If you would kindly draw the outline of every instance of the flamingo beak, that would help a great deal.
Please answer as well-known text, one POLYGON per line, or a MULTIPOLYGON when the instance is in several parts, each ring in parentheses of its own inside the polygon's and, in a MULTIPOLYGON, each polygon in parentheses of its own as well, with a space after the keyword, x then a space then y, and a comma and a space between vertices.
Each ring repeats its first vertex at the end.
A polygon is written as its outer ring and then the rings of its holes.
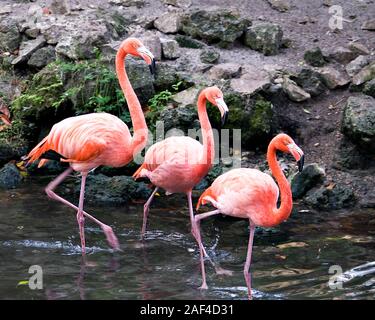
POLYGON ((223 98, 219 98, 215 99, 216 104, 220 111, 221 115, 221 125, 224 125, 227 119, 227 118, 229 111, 229 110, 223 98))
POLYGON ((8 116, 4 114, 2 114, 1 113, 0 118, 5 124, 10 126, 11 124, 10 120, 8 116))
POLYGON ((303 171, 304 161, 304 154, 302 150, 294 143, 292 143, 287 146, 290 152, 296 160, 297 162, 299 172, 301 172, 303 171))
POLYGON ((142 46, 137 49, 137 50, 139 54, 146 62, 149 66, 149 67, 151 74, 155 74, 156 69, 156 65, 154 56, 153 55, 146 47, 142 46))

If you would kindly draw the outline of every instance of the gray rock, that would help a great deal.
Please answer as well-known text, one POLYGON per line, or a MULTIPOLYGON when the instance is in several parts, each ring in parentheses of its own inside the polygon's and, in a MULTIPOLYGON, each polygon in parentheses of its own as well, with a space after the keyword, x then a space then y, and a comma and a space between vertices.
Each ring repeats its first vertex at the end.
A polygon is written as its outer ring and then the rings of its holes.
POLYGON ((7 14, 12 12, 13 11, 11 7, 12 6, 6 5, 8 6, 4 6, 0 8, 0 15, 3 14, 7 14))
MULTIPOLYGON (((89 202, 100 204, 123 204, 131 202, 134 199, 147 199, 151 194, 151 188, 150 190, 144 182, 136 182, 132 177, 126 176, 120 176, 108 177, 102 174, 98 174, 96 175, 89 175, 87 179, 85 194, 85 199, 89 202)), ((74 188, 74 192, 78 197, 80 190, 80 181, 77 182, 74 188)))
POLYGON ((61 38, 56 47, 56 52, 58 56, 63 56, 75 60, 95 58, 95 48, 99 48, 109 41, 110 37, 107 27, 103 25, 92 25, 90 29, 78 29, 70 34, 66 34, 61 38))
POLYGON ((357 86, 362 84, 375 78, 375 61, 374 61, 360 70, 357 74, 354 75, 352 79, 352 83, 357 86))
POLYGON ((284 92, 288 97, 291 100, 297 102, 301 102, 307 100, 311 98, 311 95, 298 86, 296 83, 288 78, 284 77, 284 80, 282 84, 282 88, 284 92))
POLYGON ((171 130, 176 128, 180 130, 187 130, 193 128, 199 128, 199 123, 196 123, 197 117, 198 119, 196 109, 190 104, 187 106, 183 106, 187 101, 175 108, 167 108, 161 111, 160 116, 160 120, 163 121, 165 131, 171 130))
POLYGON ((362 95, 360 96, 352 96, 348 98, 343 114, 342 127, 341 129, 345 136, 356 144, 364 148, 368 148, 370 150, 374 150, 375 146, 375 99, 369 96, 362 95))
POLYGON ((193 37, 205 40, 209 43, 215 43, 219 42, 220 46, 226 47, 244 34, 246 27, 251 23, 246 19, 241 18, 239 14, 228 10, 219 10, 211 11, 199 10, 185 15, 182 17, 181 26, 183 32, 193 37))
POLYGON ((25 32, 25 34, 29 37, 34 39, 37 38, 40 33, 40 29, 36 27, 31 27, 33 28, 28 28, 25 32))
POLYGON ((191 6, 192 2, 191 0, 162 0, 163 2, 163 3, 177 7, 184 8, 189 8, 191 6))
POLYGON ((21 144, 20 141, 13 142, 11 141, 1 139, 0 142, 0 165, 2 165, 12 160, 18 159, 22 156, 27 152, 27 148, 26 145, 21 144))
POLYGON ((191 37, 186 36, 182 35, 177 35, 175 38, 175 39, 181 47, 195 49, 199 49, 204 47, 204 44, 201 42, 191 38, 191 37))
POLYGON ((28 41, 21 44, 19 53, 17 58, 15 58, 12 62, 13 66, 14 65, 27 61, 34 52, 41 48, 45 45, 45 41, 44 37, 41 36, 37 38, 38 39, 28 41))
POLYGON ((22 181, 22 177, 19 171, 15 165, 11 163, 7 163, 4 167, 0 169, 0 188, 8 189, 12 189, 17 187, 20 183, 22 181))
POLYGON ((179 45, 178 44, 176 40, 170 39, 161 39, 162 53, 164 58, 167 59, 177 59, 180 55, 179 45))
POLYGON ((42 48, 41 48, 36 51, 33 53, 28 61, 28 65, 32 67, 38 68, 42 68, 51 62, 55 60, 56 56, 55 52, 55 48, 52 46, 47 46, 42 48))
POLYGON ((370 63, 371 57, 368 56, 360 55, 349 63, 350 64, 347 64, 345 68, 348 75, 352 77, 353 76, 358 73, 361 69, 370 63))
POLYGON ((367 95, 371 96, 375 98, 375 79, 372 79, 365 84, 362 92, 367 95))
POLYGON ((271 6, 274 9, 280 12, 287 12, 290 8, 290 4, 288 0, 267 0, 267 1, 271 6))
POLYGON ((139 8, 143 7, 146 3, 145 0, 111 0, 109 1, 111 4, 120 5, 126 7, 130 7, 135 6, 138 8, 139 8))
POLYGON ((200 55, 200 58, 201 62, 206 63, 212 64, 217 62, 218 61, 220 57, 220 53, 219 52, 215 50, 207 49, 208 50, 203 50, 200 55))
POLYGON ((155 59, 160 61, 162 57, 162 47, 160 38, 157 35, 150 33, 139 37, 139 38, 146 47, 151 51, 155 58, 155 59))
POLYGON ((11 52, 12 52, 19 48, 20 42, 21 44, 21 36, 18 29, 17 24, 17 22, 11 19, 1 19, 0 22, 0 51, 11 52))
POLYGON ((245 33, 244 44, 254 50, 262 52, 265 55, 277 55, 282 44, 283 31, 279 25, 271 23, 261 23, 259 24, 248 28, 245 33))
POLYGON ((370 54, 370 50, 364 45, 358 42, 353 42, 353 41, 348 44, 349 49, 354 52, 361 55, 368 55, 370 54))
POLYGON ((270 80, 267 72, 264 71, 253 66, 248 65, 243 67, 243 71, 241 77, 237 78, 231 80, 230 85, 233 91, 243 94, 253 94, 263 89, 266 85, 270 84, 270 80))
POLYGON ((341 72, 338 70, 334 68, 328 66, 322 68, 318 71, 320 74, 324 84, 330 89, 333 89, 347 85, 350 81, 350 79, 346 73, 341 72))
POLYGON ((67 0, 49 0, 48 7, 52 14, 67 14, 70 10, 69 4, 67 0))
POLYGON ((339 46, 340 47, 336 47, 328 54, 329 58, 334 60, 338 62, 343 64, 347 64, 348 63, 354 59, 359 56, 359 53, 352 50, 348 48, 339 46))
POLYGON ((320 73, 312 69, 308 68, 303 68, 298 75, 292 78, 293 80, 307 92, 312 96, 317 96, 325 92, 327 89, 324 84, 323 78, 320 73))
POLYGON ((172 85, 176 84, 181 81, 184 85, 189 86, 193 85, 194 83, 191 78, 191 74, 179 71, 177 69, 173 63, 173 65, 165 63, 158 63, 156 66, 156 73, 154 81, 154 86, 156 91, 171 90, 172 85))
POLYGON ((200 91, 200 89, 195 87, 191 87, 176 94, 172 96, 172 101, 183 107, 196 104, 197 98, 200 91))
POLYGON ((319 47, 315 47, 315 48, 308 50, 304 53, 304 60, 309 64, 312 66, 316 67, 320 67, 324 66, 327 62, 326 59, 321 50, 319 47))
POLYGON ((312 163, 307 165, 306 165, 301 173, 298 173, 292 178, 291 183, 292 194, 294 199, 298 199, 303 197, 308 191, 323 181, 325 176, 325 170, 316 163, 312 163))
POLYGON ((234 63, 224 63, 213 66, 207 73, 210 79, 218 80, 223 79, 229 79, 235 77, 239 75, 241 71, 241 65, 234 63))
POLYGON ((375 19, 371 19, 366 21, 362 24, 361 29, 364 30, 375 31, 375 19))
POLYGON ((318 209, 329 210, 335 210, 343 208, 349 208, 354 206, 356 202, 356 198, 353 191, 350 187, 340 185, 336 185, 332 188, 321 187, 316 190, 312 190, 308 192, 305 198, 305 202, 313 207, 318 209))
POLYGON ((154 23, 155 28, 164 33, 176 33, 180 30, 181 20, 181 16, 179 13, 175 12, 166 12, 155 20, 154 23))

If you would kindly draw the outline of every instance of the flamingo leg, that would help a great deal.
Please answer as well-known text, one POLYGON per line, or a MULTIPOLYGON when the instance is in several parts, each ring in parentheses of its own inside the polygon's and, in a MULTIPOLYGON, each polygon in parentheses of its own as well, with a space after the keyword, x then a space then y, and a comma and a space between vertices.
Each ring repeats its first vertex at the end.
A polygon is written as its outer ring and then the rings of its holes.
POLYGON ((198 288, 200 289, 208 289, 207 283, 206 282, 206 278, 204 262, 204 248, 201 240, 200 225, 200 220, 206 218, 210 216, 215 215, 220 213, 220 210, 215 210, 213 211, 197 215, 194 218, 196 230, 196 239, 198 243, 200 251, 200 259, 201 269, 202 279, 202 283, 201 287, 198 288))
POLYGON ((141 235, 141 236, 143 240, 146 230, 148 213, 149 213, 149 208, 155 195, 158 190, 158 187, 156 187, 147 201, 144 205, 143 222, 142 226, 141 235))
MULTIPOLYGON (((72 168, 68 168, 54 180, 48 184, 45 190, 47 194, 50 198, 58 201, 63 203, 68 206, 76 210, 79 210, 79 208, 73 204, 56 194, 54 191, 59 184, 66 179, 66 178, 73 170, 72 168)), ((91 220, 100 226, 105 234, 108 242, 111 247, 115 250, 119 250, 119 244, 118 240, 113 231, 111 227, 103 223, 97 219, 86 212, 82 210, 83 215, 91 220)))
POLYGON ((84 200, 85 186, 87 175, 86 171, 85 173, 82 173, 81 183, 81 187, 79 201, 79 205, 77 215, 77 220, 79 227, 79 231, 80 235, 81 243, 82 254, 85 255, 85 240, 84 227, 84 223, 85 219, 83 213, 83 206, 84 200))
POLYGON ((251 275, 249 274, 249 270, 251 263, 252 253, 253 241, 255 230, 255 226, 250 220, 250 229, 249 240, 248 245, 247 256, 244 268, 244 275, 245 279, 248 289, 248 297, 250 301, 252 299, 251 288, 251 275))

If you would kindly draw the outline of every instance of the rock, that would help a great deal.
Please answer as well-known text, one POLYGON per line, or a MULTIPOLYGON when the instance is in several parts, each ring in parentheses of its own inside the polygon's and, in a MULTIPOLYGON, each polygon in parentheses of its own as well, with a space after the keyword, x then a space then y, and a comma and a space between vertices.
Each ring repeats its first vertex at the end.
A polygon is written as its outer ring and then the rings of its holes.
POLYGON ((364 87, 362 92, 367 95, 371 96, 375 98, 375 78, 367 82, 366 83, 364 87))
POLYGON ((135 7, 140 8, 144 6, 145 4, 145 0, 112 0, 108 1, 112 4, 119 5, 126 7, 137 6, 135 7))
POLYGON ((14 65, 27 61, 34 52, 41 48, 45 45, 45 41, 44 37, 41 36, 36 39, 25 42, 22 42, 18 56, 18 57, 13 60, 12 63, 14 65))
POLYGON ((162 53, 164 58, 167 59, 175 59, 179 57, 180 55, 179 46, 176 40, 170 39, 161 39, 162 53))
POLYGON ((209 43, 219 43, 221 46, 226 47, 238 38, 242 36, 246 28, 251 23, 246 19, 241 18, 239 14, 233 12, 228 10, 219 10, 211 11, 199 10, 183 16, 181 22, 181 28, 184 33, 193 37, 205 40, 209 43))
POLYGON ((2 165, 12 160, 20 159, 22 156, 26 154, 27 150, 27 146, 19 141, 9 141, 9 139, 5 139, 1 138, 0 141, 0 165, 2 165))
MULTIPOLYGON (((189 129, 196 128, 196 129, 200 128, 199 122, 196 121, 198 117, 197 118, 197 113, 196 109, 192 107, 192 103, 188 103, 190 104, 186 106, 183 105, 189 101, 185 101, 182 105, 175 108, 167 108, 161 111, 160 115, 160 119, 164 124, 164 131, 168 131, 172 129, 177 129, 186 131, 189 129)), ((196 100, 190 102, 196 103, 196 100)))
POLYGON ((185 73, 177 70, 175 66, 170 64, 162 63, 158 63, 156 66, 156 73, 154 81, 154 86, 156 91, 170 90, 174 84, 179 83, 177 82, 182 82, 184 87, 192 86, 194 84, 190 77, 190 74, 185 73))
POLYGON ((334 60, 342 64, 346 64, 348 63, 357 57, 358 57, 359 54, 358 53, 353 51, 350 49, 345 47, 339 46, 340 47, 336 47, 328 54, 329 58, 334 60))
POLYGON ((138 60, 131 58, 127 58, 126 64, 127 72, 129 79, 136 94, 141 104, 141 105, 145 105, 148 101, 148 100, 154 96, 155 92, 153 84, 154 79, 149 70, 148 65, 143 62, 145 61, 138 60))
POLYGON ((218 61, 220 57, 220 53, 218 51, 214 50, 206 49, 208 50, 203 50, 200 54, 200 58, 201 62, 206 63, 212 64, 217 62, 218 61))
POLYGON ((291 180, 291 186, 293 197, 293 199, 297 199, 301 198, 311 189, 323 181, 325 176, 325 170, 316 163, 312 163, 307 165, 306 165, 301 173, 297 173, 291 180))
POLYGON ((163 2, 163 3, 174 6, 182 8, 189 8, 191 6, 192 2, 191 0, 162 0, 163 2))
POLYGON ((240 74, 241 70, 241 65, 234 63, 223 63, 213 66, 207 73, 210 79, 218 80, 223 79, 229 79, 235 77, 240 74))
POLYGON ((345 68, 348 75, 352 77, 353 76, 356 74, 364 67, 368 64, 370 63, 370 59, 372 59, 368 56, 360 55, 349 63, 350 64, 347 64, 345 68))
POLYGON ((176 94, 172 96, 172 101, 183 107, 191 105, 196 105, 197 98, 200 91, 200 89, 195 87, 191 87, 176 94))
POLYGON ((358 73, 354 75, 352 79, 352 83, 357 86, 362 84, 375 78, 375 61, 361 69, 358 73))
POLYGON ((17 187, 20 183, 22 181, 22 177, 19 171, 15 165, 11 163, 7 163, 4 167, 0 169, 0 188, 8 189, 12 189, 17 187))
POLYGON ((50 10, 52 14, 62 14, 60 15, 66 14, 70 11, 69 4, 67 1, 68 0, 50 0, 48 5, 48 9, 50 10))
POLYGON ((361 29, 364 30, 375 31, 375 19, 371 19, 366 21, 362 24, 361 29))
POLYGON ((204 47, 204 44, 201 42, 191 38, 187 36, 181 35, 177 35, 175 38, 175 39, 179 44, 182 47, 194 49, 199 49, 204 47))
POLYGON ((29 37, 34 39, 37 38, 40 33, 40 29, 36 27, 31 27, 33 28, 28 28, 25 32, 25 34, 29 37))
POLYGON ((308 93, 312 96, 317 96, 323 93, 327 90, 323 82, 323 78, 320 73, 314 70, 307 68, 303 68, 298 75, 292 78, 292 79, 308 93))
POLYGON ((7 5, 9 6, 4 6, 0 8, 0 15, 3 14, 7 14, 12 12, 12 10, 11 6, 7 5))
POLYGON ((56 56, 55 52, 55 48, 52 46, 47 46, 37 50, 33 53, 28 61, 28 65, 32 67, 38 68, 42 68, 51 62, 55 60, 56 56))
POLYGON ((350 78, 345 73, 341 72, 338 70, 328 66, 322 68, 318 71, 320 74, 324 84, 330 89, 334 89, 338 87, 341 87, 346 85, 350 82, 350 78))
POLYGON ((297 102, 301 102, 307 100, 312 97, 311 96, 311 95, 298 86, 295 82, 286 77, 284 77, 282 85, 282 88, 284 92, 288 97, 291 100, 297 102))
POLYGON ((92 25, 90 29, 78 29, 74 32, 63 35, 59 41, 55 49, 58 56, 62 56, 67 57, 73 60, 88 59, 95 58, 95 48, 99 48, 107 42, 110 37, 108 30, 105 25, 92 25))
POLYGON ((349 187, 338 185, 333 186, 335 187, 321 187, 316 190, 312 190, 308 192, 305 198, 305 202, 315 208, 325 210, 335 210, 343 208, 349 208, 354 206, 356 202, 356 198, 352 189, 349 187))
MULTIPOLYGON (((101 204, 107 204, 109 203, 118 205, 128 203, 135 199, 147 199, 151 194, 151 188, 150 190, 144 182, 136 182, 132 177, 126 176, 120 176, 108 177, 102 174, 98 174, 96 175, 88 175, 87 180, 85 194, 85 199, 89 202, 101 204)), ((80 183, 78 180, 74 187, 74 192, 78 197, 80 190, 80 183)))
POLYGON ((353 96, 349 97, 344 109, 341 129, 345 136, 356 144, 366 149, 371 150, 375 150, 375 99, 369 96, 363 95, 359 96, 353 96))
POLYGON ((320 67, 324 66, 327 62, 320 48, 318 47, 311 49, 306 51, 304 54, 304 60, 309 64, 312 66, 316 67, 320 67))
POLYGON ((8 52, 12 52, 19 48, 19 47, 21 40, 21 36, 18 30, 17 23, 17 22, 11 19, 3 19, 3 17, 0 21, 0 51, 8 52))
POLYGON ((350 42, 348 46, 350 50, 358 54, 363 55, 368 55, 370 54, 370 50, 364 45, 358 42, 352 42, 354 41, 350 42))
POLYGON ((274 9, 280 12, 285 12, 289 10, 290 9, 290 5, 288 1, 286 0, 267 0, 267 1, 271 6, 274 9))
POLYGON ((268 73, 255 67, 249 65, 244 67, 243 68, 243 73, 241 77, 231 80, 230 85, 233 91, 238 92, 244 94, 252 94, 257 92, 263 88, 271 82, 269 78, 268 73))
POLYGON ((154 24, 155 28, 164 33, 177 33, 180 29, 181 20, 181 16, 179 13, 175 12, 166 12, 166 13, 157 18, 154 22, 154 24))
POLYGON ((155 58, 155 59, 160 61, 162 57, 162 47, 160 38, 156 35, 151 33, 147 34, 146 34, 140 37, 139 38, 146 47, 151 51, 155 58))
POLYGON ((262 52, 265 55, 277 55, 282 44, 283 31, 279 25, 271 23, 261 23, 257 25, 252 26, 247 29, 245 33, 244 44, 254 50, 262 52))

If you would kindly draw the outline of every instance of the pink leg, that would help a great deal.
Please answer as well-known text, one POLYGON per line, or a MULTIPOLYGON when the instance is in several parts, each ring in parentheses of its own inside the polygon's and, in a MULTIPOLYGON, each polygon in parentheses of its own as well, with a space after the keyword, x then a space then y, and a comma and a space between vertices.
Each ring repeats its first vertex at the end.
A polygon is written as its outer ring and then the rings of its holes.
POLYGON ((85 255, 85 243, 84 224, 83 208, 84 198, 85 188, 85 184, 87 176, 87 173, 82 173, 81 183, 81 187, 79 201, 79 206, 77 214, 77 220, 79 227, 79 231, 80 235, 81 243, 82 254, 85 255))
POLYGON ((147 217, 149 212, 149 208, 152 201, 158 189, 158 187, 156 187, 147 201, 144 205, 144 208, 143 221, 141 235, 141 236, 143 240, 146 231, 147 221, 147 217))
POLYGON ((198 289, 208 289, 207 283, 206 282, 206 278, 204 262, 204 248, 201 240, 200 225, 200 220, 206 218, 210 216, 215 215, 220 213, 220 210, 215 210, 213 211, 197 215, 194 218, 196 230, 196 235, 195 237, 198 243, 200 250, 200 259, 202 278, 202 284, 200 288, 198 289))
MULTIPOLYGON (((57 195, 53 190, 74 170, 71 168, 69 168, 66 170, 55 179, 49 183, 45 190, 48 196, 53 199, 61 202, 76 210, 79 210, 79 208, 63 198, 57 195)), ((82 210, 83 215, 91 220, 100 226, 105 234, 108 242, 114 250, 119 250, 119 243, 111 227, 108 226, 86 212, 82 210)))
POLYGON ((250 220, 250 232, 248 246, 247 256, 244 268, 244 275, 245 279, 248 289, 248 297, 250 301, 252 299, 251 288, 251 274, 249 274, 249 270, 251 263, 252 251, 254 234, 255 232, 255 226, 250 220))

